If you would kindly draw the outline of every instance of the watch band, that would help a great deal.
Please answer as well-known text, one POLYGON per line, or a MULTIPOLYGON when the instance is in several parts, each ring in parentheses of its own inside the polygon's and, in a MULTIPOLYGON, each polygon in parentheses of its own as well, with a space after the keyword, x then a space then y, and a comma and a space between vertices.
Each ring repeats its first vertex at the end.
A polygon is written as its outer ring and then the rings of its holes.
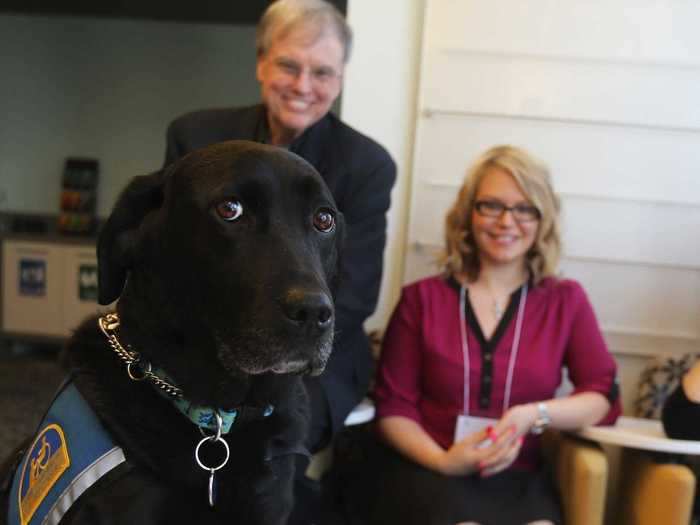
POLYGON ((551 419, 548 412, 546 404, 543 402, 537 402, 536 407, 538 412, 538 416, 530 430, 531 433, 537 435, 541 434, 550 423, 551 419))

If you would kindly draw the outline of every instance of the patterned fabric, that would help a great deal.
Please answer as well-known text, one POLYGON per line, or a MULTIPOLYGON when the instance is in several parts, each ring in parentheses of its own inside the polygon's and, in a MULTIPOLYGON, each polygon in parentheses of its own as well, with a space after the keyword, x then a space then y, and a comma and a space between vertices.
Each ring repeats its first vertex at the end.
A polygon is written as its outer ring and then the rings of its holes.
POLYGON ((634 408, 636 417, 641 417, 655 419, 660 419, 661 413, 665 400, 677 387, 682 377, 700 357, 700 353, 689 353, 681 356, 667 355, 659 356, 651 361, 641 374, 634 408))
MULTIPOLYGON (((215 414, 218 413, 222 420, 221 434, 227 434, 239 416, 239 409, 227 409, 206 406, 193 403, 182 397, 177 398, 173 397, 159 387, 155 389, 162 397, 171 401, 179 411, 193 423, 202 429, 206 429, 215 432, 217 431, 217 423, 215 414)), ((271 405, 267 405, 259 408, 249 407, 246 409, 258 413, 263 417, 269 417, 273 412, 275 408, 271 405)), ((166 380, 173 385, 174 381, 160 368, 154 368, 153 372, 157 376, 166 380)))

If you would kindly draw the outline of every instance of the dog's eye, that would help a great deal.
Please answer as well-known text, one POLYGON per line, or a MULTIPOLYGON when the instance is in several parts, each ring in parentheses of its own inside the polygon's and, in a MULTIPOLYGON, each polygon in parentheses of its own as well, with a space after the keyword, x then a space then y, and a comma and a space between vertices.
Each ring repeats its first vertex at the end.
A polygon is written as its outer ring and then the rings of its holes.
POLYGON ((240 201, 236 199, 228 199, 217 204, 216 209, 217 214, 223 219, 230 222, 235 221, 240 218, 243 214, 243 207, 240 201))
POLYGON ((330 232, 334 229, 335 225, 335 217, 331 210, 325 209, 319 209, 315 214, 313 220, 314 227, 321 232, 326 233, 330 232))

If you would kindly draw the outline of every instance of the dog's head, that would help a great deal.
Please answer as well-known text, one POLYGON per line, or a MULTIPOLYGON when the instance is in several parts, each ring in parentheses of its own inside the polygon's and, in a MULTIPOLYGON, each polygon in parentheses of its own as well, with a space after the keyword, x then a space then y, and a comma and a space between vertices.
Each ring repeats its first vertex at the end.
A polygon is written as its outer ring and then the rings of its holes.
POLYGON ((234 377, 292 373, 321 373, 330 354, 334 326, 333 283, 336 278, 340 244, 344 228, 343 218, 323 180, 310 164, 286 150, 244 141, 231 141, 195 151, 161 172, 135 178, 122 193, 101 233, 98 244, 99 300, 105 305, 119 298, 118 307, 125 333, 147 348, 136 348, 173 373, 180 384, 190 382, 190 375, 208 375, 211 381, 221 381, 222 372, 234 377))

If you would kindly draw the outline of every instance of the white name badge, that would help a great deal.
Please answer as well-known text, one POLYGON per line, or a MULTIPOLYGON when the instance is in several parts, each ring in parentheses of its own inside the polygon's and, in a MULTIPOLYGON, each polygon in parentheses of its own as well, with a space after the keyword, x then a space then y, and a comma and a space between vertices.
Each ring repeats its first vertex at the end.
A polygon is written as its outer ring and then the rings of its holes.
MULTIPOLYGON (((482 417, 477 417, 461 414, 457 418, 455 428, 455 432, 454 441, 456 442, 461 440, 471 434, 482 430, 488 426, 494 426, 498 421, 497 419, 482 417)), ((484 445, 490 444, 490 439, 483 443, 486 444, 484 445)))

